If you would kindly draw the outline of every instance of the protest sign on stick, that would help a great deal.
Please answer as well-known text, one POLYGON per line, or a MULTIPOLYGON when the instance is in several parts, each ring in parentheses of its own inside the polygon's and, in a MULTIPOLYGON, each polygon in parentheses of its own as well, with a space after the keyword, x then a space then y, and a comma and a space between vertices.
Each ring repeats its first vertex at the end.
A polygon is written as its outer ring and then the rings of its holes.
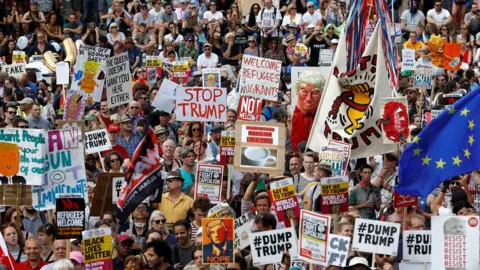
POLYGON ((56 239, 69 239, 80 238, 82 237, 82 233, 85 229, 85 201, 80 194, 69 194, 61 193, 56 195, 56 218, 57 232, 56 239))
POLYGON ((176 100, 177 100, 175 112, 178 121, 202 121, 221 122, 225 122, 227 111, 226 102, 227 92, 225 88, 188 87, 186 88, 181 88, 177 91, 176 100))
POLYGON ((329 237, 330 225, 330 217, 325 215, 318 214, 310 211, 302 210, 299 223, 300 225, 299 235, 300 233, 299 244, 299 258, 315 264, 326 265, 327 261, 327 241, 329 237))
POLYGON ((202 218, 202 234, 203 256, 203 264, 226 264, 234 262, 234 219, 230 218, 202 218), (217 247, 221 247, 224 249, 219 252, 217 247))
POLYGON ((402 71, 406 71, 415 70, 415 50, 406 48, 403 48, 402 51, 402 65, 401 69, 402 71))
POLYGON ((431 247, 432 269, 478 269, 479 265, 479 217, 475 216, 432 216, 432 225, 431 236, 432 234, 431 247))
POLYGON ((220 164, 223 165, 233 165, 234 161, 235 147, 235 131, 222 131, 221 133, 220 150, 220 164))
POLYGON ((246 96, 241 96, 240 98, 237 113, 238 111, 238 120, 249 121, 260 121, 261 114, 262 110, 262 99, 259 99, 246 96))
POLYGON ((112 261, 112 243, 111 228, 107 227, 108 228, 101 228, 93 230, 83 231, 82 249, 85 263, 85 270, 108 270, 113 268, 112 261))
POLYGON ((339 176, 337 177, 321 178, 321 212, 331 214, 339 214, 348 211, 349 180, 349 176, 339 176))
POLYGON ((106 129, 96 129, 98 130, 91 131, 86 133, 85 149, 85 153, 87 154, 104 151, 112 149, 111 143, 109 139, 108 134, 106 129))
POLYGON ((123 183, 125 178, 123 177, 112 177, 112 204, 116 205, 118 197, 120 194, 123 183))
POLYGON ((275 210, 277 213, 277 217, 278 221, 285 221, 286 218, 290 219, 294 218, 298 218, 300 215, 300 209, 297 196, 293 182, 294 181, 290 178, 284 179, 270 183, 270 191, 272 195, 273 201, 275 205, 275 210))
POLYGON ((55 73, 56 71, 57 84, 69 84, 70 74, 70 69, 69 62, 65 62, 61 61, 63 62, 57 62, 56 64, 55 73))
POLYGON ((262 99, 277 101, 280 84, 280 77, 282 62, 280 61, 247 55, 243 55, 242 62, 242 68, 240 72, 240 79, 239 94, 262 99))
POLYGON ((397 254, 398 244, 401 224, 389 222, 364 219, 356 219, 355 224, 352 250, 357 251, 361 251, 380 254, 396 256, 397 254))
POLYGON ((218 68, 204 68, 206 69, 202 69, 202 79, 203 87, 221 87, 221 78, 220 69, 218 68))
POLYGON ((281 263, 284 252, 288 250, 291 256, 297 256, 298 252, 295 229, 292 226, 291 228, 279 229, 252 233, 249 238, 253 263, 254 266, 269 264, 281 263))
POLYGON ((243 171, 250 172, 258 168, 258 172, 283 174, 285 157, 285 137, 286 135, 284 123, 274 123, 264 122, 260 123, 252 122, 236 121, 235 156, 234 163, 236 171, 243 171))
POLYGON ((418 88, 431 89, 432 87, 433 69, 431 68, 416 68, 414 74, 414 83, 413 87, 418 88))
POLYGON ((14 63, 10 65, 4 65, 1 67, 1 71, 5 72, 10 76, 12 76, 16 78, 17 79, 19 79, 20 74, 25 72, 25 63, 14 63))
POLYGON ((131 75, 128 55, 126 52, 107 59, 106 62, 106 73, 107 95, 107 100, 108 108, 113 108, 123 104, 127 104, 133 100, 132 85, 132 77, 131 75))
POLYGON ((236 219, 235 220, 235 239, 234 237, 235 244, 234 242, 235 246, 238 250, 242 250, 250 245, 249 239, 249 235, 253 232, 251 232, 251 223, 256 215, 252 212, 249 212, 245 214, 236 219))
POLYGON ((395 208, 411 206, 416 206, 418 203, 418 197, 414 196, 404 195, 399 194, 395 192, 394 195, 394 206, 395 208))
POLYGON ((84 115, 85 99, 79 91, 73 90, 68 90, 70 91, 64 90, 67 92, 66 95, 66 99, 64 103, 64 111, 63 120, 80 120, 82 119, 84 115))
POLYGON ((345 267, 347 261, 349 249, 350 241, 350 237, 341 236, 339 235, 331 234, 328 236, 327 263, 328 265, 332 265, 341 267, 345 267))
POLYGON ((13 51, 12 58, 12 62, 15 63, 25 63, 26 61, 25 62, 26 55, 24 51, 13 51))
POLYGON ((195 198, 202 197, 208 197, 212 203, 220 203, 221 201, 222 184, 223 178, 223 166, 221 165, 198 164, 197 167, 195 186, 195 198))
POLYGON ((407 230, 403 232, 403 261, 408 262, 429 263, 432 261, 431 256, 431 244, 432 240, 431 231, 421 230, 423 231, 407 230))
POLYGON ((101 172, 98 173, 97 182, 95 187, 93 200, 91 204, 96 206, 96 207, 91 208, 91 216, 101 216, 104 211, 108 211, 113 212, 115 208, 113 204, 111 204, 112 200, 112 189, 116 189, 116 187, 112 187, 112 178, 124 177, 124 173, 111 173, 101 172))

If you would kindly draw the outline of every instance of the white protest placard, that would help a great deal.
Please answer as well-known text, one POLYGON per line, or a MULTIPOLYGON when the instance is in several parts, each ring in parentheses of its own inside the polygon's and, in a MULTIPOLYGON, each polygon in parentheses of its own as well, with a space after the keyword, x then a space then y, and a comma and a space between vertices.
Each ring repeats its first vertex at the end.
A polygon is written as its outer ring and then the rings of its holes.
POLYGON ((29 60, 29 63, 40 62, 44 61, 43 60, 43 55, 33 55, 31 56, 30 56, 28 60, 29 60))
POLYGON ((433 70, 430 68, 417 68, 414 73, 414 87, 417 88, 431 89, 432 87, 433 70))
POLYGON ((402 65, 401 69, 402 71, 415 70, 415 50, 406 48, 405 47, 402 51, 402 65))
POLYGON ((120 105, 127 104, 133 101, 132 86, 132 80, 129 63, 128 55, 126 52, 107 59, 106 62, 106 73, 107 95, 107 100, 108 108, 113 108, 120 105))
POLYGON ((157 69, 155 68, 147 68, 147 83, 151 85, 156 83, 157 79, 157 69))
POLYGON ((125 178, 123 177, 113 177, 112 180, 112 204, 117 204, 117 200, 119 195, 120 195, 121 189, 125 178))
POLYGON ((432 236, 432 252, 431 256, 432 260, 432 269, 464 269, 468 270, 479 269, 479 217, 471 216, 432 216, 432 228, 431 232, 432 236))
POLYGON ((380 254, 396 256, 397 252, 400 233, 400 228, 401 224, 389 222, 364 219, 356 219, 355 224, 352 248, 355 251, 361 251, 380 254))
POLYGON ((249 240, 249 236, 252 232, 251 231, 251 223, 255 217, 254 213, 250 212, 249 212, 245 214, 236 219, 235 220, 234 246, 238 249, 241 250, 249 246, 250 244, 249 240))
POLYGON ((163 79, 161 86, 157 94, 152 102, 152 106, 160 110, 162 110, 166 112, 171 113, 175 107, 175 101, 176 97, 177 87, 181 86, 167 79, 163 79))
POLYGON ((327 242, 330 229, 330 216, 320 214, 302 209, 300 216, 300 227, 299 232, 300 236, 299 241, 299 258, 315 264, 326 265, 327 261, 327 242))
POLYGON ((292 257, 291 259, 290 266, 289 270, 308 270, 309 268, 309 264, 306 262, 297 258, 298 257, 292 257))
POLYGON ((328 237, 328 241, 327 258, 328 256, 327 264, 341 267, 345 267, 347 261, 350 241, 350 237, 340 236, 341 235, 330 234, 328 237))
POLYGON ((253 261, 253 265, 256 266, 260 265, 281 263, 284 251, 288 250, 291 256, 297 256, 298 253, 296 235, 294 227, 253 233, 249 239, 253 261))
POLYGON ((112 146, 108 136, 107 130, 105 129, 100 129, 102 130, 97 130, 91 131, 86 133, 85 138, 85 150, 86 154, 89 154, 108 150, 112 149, 112 146))
POLYGON ((81 44, 80 43, 74 68, 74 73, 70 89, 75 90, 80 90, 89 103, 94 102, 100 102, 102 95, 104 83, 104 73, 105 69, 104 60, 110 57, 111 49, 81 44))
POLYGON ((12 62, 15 63, 25 63, 25 55, 26 55, 24 51, 13 51, 12 58, 12 62))
POLYGON ((258 98, 276 101, 280 85, 280 77, 282 62, 275 60, 252 56, 247 55, 243 55, 242 62, 242 68, 240 72, 240 79, 239 94, 258 98))
POLYGON ((188 87, 186 88, 179 88, 176 94, 176 105, 175 112, 177 120, 182 121, 201 121, 222 122, 226 121, 227 108, 226 104, 227 98, 227 90, 224 88, 189 87, 188 87))
POLYGON ((332 49, 321 49, 320 52, 319 57, 319 61, 318 65, 321 66, 329 66, 331 65, 333 61, 334 53, 332 49))
POLYGON ((197 167, 195 186, 195 198, 202 197, 208 197, 212 203, 221 203, 221 197, 223 174, 223 165, 218 165, 198 164, 197 167))
POLYGON ((69 78, 70 78, 69 74, 70 72, 69 63, 67 62, 61 61, 63 62, 57 62, 56 65, 56 72, 57 84, 69 84, 69 78))
POLYGON ((408 262, 414 262, 427 263, 431 262, 431 231, 421 230, 422 231, 412 230, 408 230, 403 232, 403 261, 408 262))
POLYGON ((24 63, 14 63, 10 65, 3 65, 2 67, 2 71, 8 73, 9 76, 12 76, 16 78, 17 79, 19 78, 20 74, 26 71, 25 66, 27 65, 24 63))

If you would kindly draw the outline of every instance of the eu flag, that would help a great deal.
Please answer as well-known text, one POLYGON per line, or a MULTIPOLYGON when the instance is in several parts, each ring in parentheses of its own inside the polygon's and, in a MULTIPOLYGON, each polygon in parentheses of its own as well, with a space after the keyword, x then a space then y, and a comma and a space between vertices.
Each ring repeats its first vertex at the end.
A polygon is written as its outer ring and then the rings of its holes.
POLYGON ((430 122, 421 132, 417 137, 415 137, 403 153, 399 163, 399 184, 395 187, 395 191, 402 195, 426 196, 431 192, 440 184, 446 180, 457 175, 474 171, 480 167, 480 88, 466 95, 449 108, 445 110, 435 119, 430 122))

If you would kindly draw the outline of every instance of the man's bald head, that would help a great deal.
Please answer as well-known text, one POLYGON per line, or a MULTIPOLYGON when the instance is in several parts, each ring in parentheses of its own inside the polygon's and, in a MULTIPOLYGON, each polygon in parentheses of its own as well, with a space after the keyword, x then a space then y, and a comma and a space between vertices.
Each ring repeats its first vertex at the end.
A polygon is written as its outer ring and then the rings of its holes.
POLYGON ((140 108, 140 104, 136 101, 133 101, 129 103, 128 110, 128 114, 132 117, 138 116, 140 108))

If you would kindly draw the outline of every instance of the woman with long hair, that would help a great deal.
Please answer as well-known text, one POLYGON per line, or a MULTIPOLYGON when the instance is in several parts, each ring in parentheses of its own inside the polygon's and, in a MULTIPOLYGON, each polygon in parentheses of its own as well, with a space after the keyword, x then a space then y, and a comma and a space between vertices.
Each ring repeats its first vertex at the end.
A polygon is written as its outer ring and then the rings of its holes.
POLYGON ((40 241, 42 246, 42 250, 41 255, 42 259, 47 262, 52 262, 54 261, 53 250, 53 243, 55 240, 57 231, 56 226, 50 223, 48 223, 43 226, 40 226, 37 231, 37 237, 40 241))
POLYGON ((123 1, 117 0, 115 0, 112 4, 111 11, 107 14, 102 16, 100 20, 104 20, 107 19, 107 25, 110 26, 110 24, 115 23, 117 24, 119 31, 125 34, 129 28, 131 19, 130 18, 126 11, 123 10, 123 1))
POLYGON ((132 15, 136 14, 136 13, 140 12, 140 4, 141 6, 140 0, 133 0, 135 1, 131 2, 127 5, 128 9, 128 13, 132 15))
POLYGON ((27 257, 23 250, 25 242, 20 231, 16 227, 15 223, 9 223, 2 225, 1 230, 2 235, 5 241, 8 250, 17 263, 23 262, 27 260, 27 257))
POLYGON ((259 33, 260 31, 256 22, 256 19, 259 13, 261 8, 259 4, 255 3, 251 5, 251 7, 250 11, 245 18, 244 28, 248 36, 249 35, 253 35, 256 40, 258 41, 259 33))
POLYGON ((231 10, 230 8, 227 12, 227 21, 230 23, 235 23, 236 25, 240 25, 242 20, 242 16, 241 11, 238 4, 235 3, 231 5, 231 10))
POLYGON ((182 144, 184 147, 189 141, 193 141, 194 143, 200 140, 201 140, 202 134, 202 126, 201 122, 190 122, 187 127, 187 136, 183 139, 182 144))
POLYGON ((14 39, 10 39, 7 43, 6 49, 1 52, 0 51, 0 56, 4 64, 8 65, 12 64, 12 61, 13 53, 15 50, 16 45, 16 41, 14 39))
POLYGON ((288 25, 295 25, 299 27, 303 24, 302 15, 303 14, 297 13, 297 11, 296 7, 293 3, 288 6, 287 12, 283 18, 283 20, 281 26, 282 30, 286 31, 284 32, 288 32, 287 24, 288 25))
POLYGON ((52 12, 47 16, 47 20, 46 24, 43 25, 43 29, 46 34, 46 38, 48 42, 60 42, 64 40, 64 36, 61 28, 57 21, 57 16, 56 14, 52 12))

